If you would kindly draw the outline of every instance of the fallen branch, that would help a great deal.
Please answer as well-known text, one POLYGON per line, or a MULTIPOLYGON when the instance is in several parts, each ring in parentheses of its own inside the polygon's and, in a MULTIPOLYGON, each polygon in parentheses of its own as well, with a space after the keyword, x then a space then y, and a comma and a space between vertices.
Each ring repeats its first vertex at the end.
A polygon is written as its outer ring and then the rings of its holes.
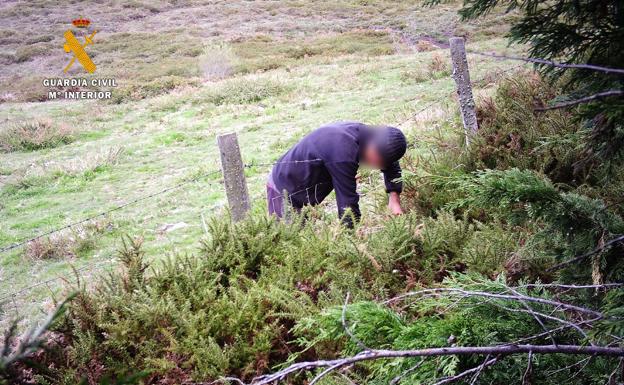
MULTIPOLYGON (((568 324, 552 329, 549 329, 548 332, 544 332, 530 336, 526 337, 507 343, 502 345, 517 345, 524 342, 543 337, 549 334, 557 332, 571 328, 572 326, 568 324)), ((587 325, 593 322, 600 320, 600 318, 596 318, 592 319, 586 320, 574 324, 579 327, 583 325, 587 325)))
MULTIPOLYGON (((538 316, 538 315, 533 309, 533 308, 528 305, 526 301, 522 300, 521 301, 522 305, 523 305, 527 312, 529 312, 531 315, 540 326, 544 332, 548 333, 548 335, 551 341, 554 345, 558 345, 557 344, 552 334, 551 334, 549 330, 538 316)), ((512 288, 508 288, 513 294, 518 295, 522 295, 518 291, 512 288)))
POLYGON ((578 99, 546 107, 541 107, 533 109, 536 111, 544 111, 558 109, 566 108, 604 98, 614 96, 624 95, 624 91, 618 90, 609 90, 578 99))
MULTIPOLYGON (((585 339, 589 340, 589 338, 585 332, 581 329, 578 323, 571 322, 560 318, 538 312, 528 310, 524 309, 515 309, 503 306, 499 307, 505 310, 512 312, 519 312, 526 313, 530 314, 536 318, 539 317, 554 321, 565 325, 578 331, 585 339)), ((552 335, 552 330, 547 329, 543 323, 539 322, 543 328, 545 333, 549 333, 548 335, 551 339, 556 346, 556 344, 552 335)))
POLYGON ((624 348, 616 347, 569 345, 504 345, 500 346, 468 347, 451 347, 408 350, 376 350, 366 351, 350 357, 340 359, 309 361, 292 364, 284 369, 272 374, 257 377, 251 381, 250 385, 264 385, 279 381, 292 374, 322 368, 327 368, 321 373, 325 375, 338 368, 357 363, 372 360, 417 357, 460 355, 489 355, 500 356, 529 353, 536 354, 551 354, 555 353, 619 357, 624 357, 624 348))

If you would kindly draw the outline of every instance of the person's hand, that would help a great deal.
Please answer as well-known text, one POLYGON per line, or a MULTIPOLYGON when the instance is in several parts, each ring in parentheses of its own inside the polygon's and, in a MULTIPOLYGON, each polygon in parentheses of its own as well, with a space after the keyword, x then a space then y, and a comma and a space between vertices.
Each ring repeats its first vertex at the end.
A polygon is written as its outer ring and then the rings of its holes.
POLYGON ((390 212, 394 215, 402 215, 403 211, 400 202, 400 197, 399 193, 395 192, 390 192, 388 205, 390 212))

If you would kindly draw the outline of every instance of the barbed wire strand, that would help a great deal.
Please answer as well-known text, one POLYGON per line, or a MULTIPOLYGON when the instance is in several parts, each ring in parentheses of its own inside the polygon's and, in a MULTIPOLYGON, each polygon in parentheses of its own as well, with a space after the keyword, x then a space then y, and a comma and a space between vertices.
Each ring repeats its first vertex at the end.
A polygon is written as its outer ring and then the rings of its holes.
MULTIPOLYGON (((68 275, 60 275, 41 281, 37 282, 33 284, 19 289, 15 291, 0 298, 0 304, 5 301, 12 298, 15 305, 15 299, 28 292, 36 288, 53 282, 59 280, 68 279, 72 276, 68 275)), ((79 273, 83 271, 96 268, 99 265, 104 265, 111 262, 110 258, 109 260, 94 262, 78 268, 73 268, 73 273, 79 273)))
MULTIPOLYGON (((45 285, 55 281, 68 278, 69 277, 61 275, 44 280, 17 290, 5 296, 0 298, 0 303, 12 298, 15 306, 15 298, 16 298, 35 288, 45 285)), ((245 164, 244 167, 249 168, 263 166, 272 166, 277 164, 306 163, 322 161, 319 157, 314 159, 306 160, 284 161, 261 163, 255 163, 245 164)), ((63 227, 39 235, 23 242, 25 244, 31 241, 54 233, 88 221, 96 218, 105 214, 100 214, 92 216, 63 227)), ((175 186, 159 191, 158 195, 182 186, 192 181, 186 181, 175 186)), ((74 269, 75 272, 81 272, 97 265, 99 262, 78 268, 74 269)), ((322 183, 318 183, 312 186, 293 192, 295 194, 315 188, 322 183)), ((217 170, 193 179, 195 181, 204 177, 221 172, 221 170, 217 170)), ((104 213, 107 213, 118 210, 131 204, 131 201, 127 204, 116 207, 104 213)), ((133 200, 132 202, 144 200, 157 195, 156 193, 133 200)))
POLYGON ((474 50, 466 50, 467 53, 472 54, 500 59, 522 61, 537 64, 547 65, 559 68, 571 69, 581 69, 597 71, 608 73, 624 74, 624 69, 608 67, 584 63, 580 64, 568 63, 564 63, 538 58, 534 58, 518 56, 513 56, 494 53, 483 52, 474 50))
POLYGON ((0 253, 6 252, 29 243, 36 240, 56 233, 68 229, 114 212, 143 201, 180 188, 188 184, 194 183, 201 179, 221 172, 221 170, 215 170, 191 179, 147 195, 134 199, 123 204, 101 212, 52 230, 40 234, 35 236, 4 247, 0 249, 0 253))

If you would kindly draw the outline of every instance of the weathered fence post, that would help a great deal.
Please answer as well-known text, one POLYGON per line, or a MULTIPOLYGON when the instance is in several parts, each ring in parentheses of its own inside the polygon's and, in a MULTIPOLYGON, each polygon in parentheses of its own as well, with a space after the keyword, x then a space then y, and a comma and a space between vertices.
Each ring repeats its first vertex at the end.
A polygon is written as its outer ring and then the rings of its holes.
POLYGON ((475 106, 470 79, 468 64, 465 50, 464 39, 460 37, 453 37, 449 39, 450 47, 450 51, 453 69, 452 76, 456 84, 461 114, 466 136, 466 143, 469 144, 471 136, 477 133, 478 127, 475 106))
POLYGON ((244 172, 244 167, 236 134, 230 133, 216 137, 219 148, 221 164, 227 198, 231 212, 232 220, 237 221, 242 220, 250 209, 250 202, 244 172))

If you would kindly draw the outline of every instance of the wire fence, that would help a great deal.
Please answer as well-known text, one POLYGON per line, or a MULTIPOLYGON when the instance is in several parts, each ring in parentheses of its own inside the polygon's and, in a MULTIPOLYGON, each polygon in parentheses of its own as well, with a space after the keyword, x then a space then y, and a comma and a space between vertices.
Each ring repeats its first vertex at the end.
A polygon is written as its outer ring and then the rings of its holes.
MULTIPOLYGON (((10 245, 4 247, 0 249, 0 253, 9 251, 28 244, 29 243, 64 231, 102 217, 114 212, 119 211, 127 207, 181 188, 203 179, 217 174, 221 174, 223 170, 214 170, 174 185, 134 199, 123 204, 81 219, 60 227, 44 232, 10 245)), ((15 291, 0 297, 0 304, 12 299, 15 307, 15 300, 20 297, 25 295, 32 290, 52 283, 56 281, 65 281, 71 278, 71 275, 60 275, 20 288, 15 291)), ((320 158, 306 160, 284 161, 257 163, 255 162, 244 164, 244 168, 249 169, 259 167, 272 167, 279 164, 297 164, 323 161, 320 158)), ((76 268, 72 267, 74 274, 78 274, 84 271, 91 270, 99 265, 104 265, 99 261, 76 268)), ((320 183, 292 193, 292 195, 306 190, 316 188, 320 183)))
MULTIPOLYGON (((138 197, 120 205, 107 209, 60 227, 47 231, 0 248, 0 254, 19 248, 37 240, 47 237, 86 223, 139 203, 176 190, 214 175, 221 174, 223 170, 213 170, 152 193, 138 197)), ((512 56, 472 50, 467 50, 466 53, 482 56, 505 60, 522 61, 523 63, 498 72, 499 75, 515 71, 527 64, 548 65, 559 68, 569 68, 599 71, 607 73, 624 74, 624 69, 611 68, 589 64, 579 64, 561 63, 549 60, 516 56, 512 56)), ((72 276, 60 275, 21 288, 0 298, 0 304, 9 300, 13 300, 14 306, 17 298, 26 294, 36 288, 48 285, 58 280, 67 280, 72 276)), ((449 98, 445 95, 426 104, 414 112, 410 113, 408 117, 399 121, 395 126, 400 127, 415 119, 421 114, 449 98)), ((323 159, 311 159, 282 162, 246 163, 243 168, 272 167, 281 163, 300 163, 321 162, 323 159)), ((110 262, 109 260, 95 262, 72 270, 77 276, 82 272, 98 268, 110 262)), ((491 77, 491 72, 479 79, 472 81, 472 83, 480 83, 486 81, 491 77)), ((318 188, 318 184, 290 193, 296 194, 318 188)))

